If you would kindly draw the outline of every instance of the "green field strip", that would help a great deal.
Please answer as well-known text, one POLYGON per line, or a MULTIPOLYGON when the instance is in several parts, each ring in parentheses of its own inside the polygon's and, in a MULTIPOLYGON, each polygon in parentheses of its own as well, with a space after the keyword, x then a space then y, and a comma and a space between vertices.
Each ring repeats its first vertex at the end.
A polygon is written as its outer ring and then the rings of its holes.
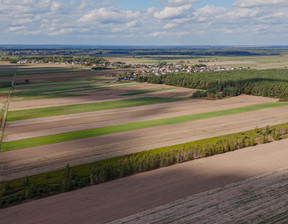
POLYGON ((128 86, 138 85, 141 83, 133 83, 129 84, 125 84, 111 85, 106 86, 94 87, 81 88, 77 89, 69 89, 61 91, 57 91, 57 93, 78 92, 90 90, 104 89, 109 88, 115 88, 119 87, 128 86))
POLYGON ((53 86, 66 86, 81 85, 90 83, 92 82, 86 81, 75 81, 59 82, 54 82, 50 81, 52 82, 38 83, 32 84, 18 85, 14 86, 14 89, 20 90, 23 89, 27 89, 35 87, 39 87, 48 86, 46 87, 53 86))
POLYGON ((8 94, 9 91, 11 87, 7 87, 3 88, 0 88, 0 94, 8 94))
POLYGON ((168 87, 170 88, 165 88, 153 90, 142 91, 138 91, 125 94, 121 94, 120 96, 126 96, 137 95, 156 92, 163 91, 171 90, 176 89, 178 88, 176 87, 168 87))
POLYGON ((147 105, 162 103, 174 102, 179 101, 184 99, 175 98, 171 98, 149 97, 144 98, 130 99, 123 100, 109 101, 93 103, 81 104, 63 106, 59 106, 43 108, 31 109, 15 111, 8 111, 7 121, 21 120, 26 119, 36 118, 49 116, 53 116, 69 114, 86 112, 102 110, 122 108, 127 107, 147 105))
POLYGON ((188 115, 163 119, 124 124, 120 125, 106 127, 86 130, 59 134, 28 139, 8 142, 3 143, 1 146, 1 151, 6 151, 38 146, 57 143, 92 137, 129 131, 142 129, 160 126, 167 125, 177 124, 195 120, 208 119, 208 118, 221 117, 229 115, 237 114, 254 111, 271 108, 275 108, 279 107, 288 106, 288 103, 279 103, 269 103, 257 105, 247 106, 239 108, 223 110, 204 113, 198 114, 188 115))

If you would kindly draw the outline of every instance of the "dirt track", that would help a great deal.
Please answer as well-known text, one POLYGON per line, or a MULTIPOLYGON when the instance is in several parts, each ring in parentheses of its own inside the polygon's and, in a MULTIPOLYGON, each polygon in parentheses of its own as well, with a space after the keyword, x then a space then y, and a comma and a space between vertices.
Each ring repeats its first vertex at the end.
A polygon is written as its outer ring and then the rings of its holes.
POLYGON ((1 153, 0 164, 2 164, 0 181, 52 170, 62 168, 68 163, 72 165, 80 164, 117 156, 156 148, 166 146, 189 142, 201 139, 249 130, 253 129, 257 126, 262 127, 268 125, 278 124, 287 122, 288 118, 288 107, 282 107, 227 116, 194 121, 172 125, 144 129, 107 135, 42 146, 1 153))
POLYGON ((7 122, 7 125, 5 133, 4 141, 12 141, 30 138, 76 131, 116 125, 128 123, 133 123, 142 121, 159 119, 201 113, 234 108, 277 101, 277 99, 242 95, 242 96, 217 101, 197 100, 191 100, 180 102, 175 102, 162 104, 152 105, 133 107, 101 111, 87 112, 83 113, 57 116, 39 118, 15 121, 7 122))
MULTIPOLYGON (((238 217, 243 218, 247 217, 252 218, 251 214, 272 215, 276 215, 287 207, 287 196, 284 202, 283 197, 287 191, 287 170, 272 173, 263 177, 253 178, 244 182, 237 183, 210 191, 209 190, 282 168, 287 168, 288 160, 287 154, 288 140, 284 140, 277 142, 248 148, 225 154, 197 160, 160 169, 86 188, 72 192, 66 193, 1 210, 0 217, 1 222, 9 224, 16 223, 26 224, 39 223, 45 224, 80 223, 105 223, 162 205, 164 210, 157 216, 158 220, 165 219, 164 215, 169 205, 184 206, 191 202, 193 206, 187 211, 191 213, 197 209, 203 208, 209 209, 197 212, 202 218, 214 218, 219 222, 231 219, 234 224, 238 217), (214 215, 215 209, 219 213, 214 215), (179 199, 183 199, 176 202, 172 202, 179 199), (234 211, 230 211, 237 205, 234 211), (255 199, 256 205, 252 203, 255 199), (226 215, 225 211, 230 212, 226 215), (192 197, 184 198, 193 195, 192 197)), ((148 223, 151 216, 147 216, 147 221, 140 219, 141 223, 148 223)), ((138 214, 127 219, 130 220, 140 215, 138 214)), ((177 210, 177 215, 181 216, 181 210, 177 210)), ((152 211, 159 212, 159 208, 152 211)))

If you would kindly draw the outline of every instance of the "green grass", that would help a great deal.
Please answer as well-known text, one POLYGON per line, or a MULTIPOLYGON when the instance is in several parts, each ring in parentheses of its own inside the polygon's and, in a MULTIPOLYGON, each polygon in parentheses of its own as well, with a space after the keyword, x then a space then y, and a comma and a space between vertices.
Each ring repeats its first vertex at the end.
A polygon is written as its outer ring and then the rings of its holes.
POLYGON ((74 92, 78 92, 90 90, 102 89, 109 88, 114 88, 126 86, 137 85, 139 85, 139 83, 126 83, 128 84, 123 84, 111 85, 113 86, 109 85, 96 87, 90 87, 92 86, 84 88, 69 89, 61 91, 57 91, 57 93, 61 93, 74 92))
POLYGON ((216 111, 198 114, 188 115, 170 118, 139 122, 100 128, 80 131, 66 133, 53 135, 21 140, 16 141, 6 142, 1 145, 1 151, 6 151, 19 149, 37 146, 69 141, 86 138, 104 135, 129 131, 159 126, 176 124, 190 121, 230 115, 242 113, 264 109, 271 108, 275 108, 284 106, 288 106, 288 103, 266 103, 268 104, 253 105, 239 108, 216 111))
MULTIPOLYGON (((122 177, 159 168, 165 166, 169 166, 178 163, 189 161, 195 159, 223 153, 247 147, 253 142, 255 143, 251 145, 264 144, 266 143, 258 142, 257 139, 263 137, 265 134, 263 129, 259 129, 257 133, 253 130, 200 140, 183 144, 164 147, 142 152, 125 155, 85 164, 79 165, 71 168, 73 173, 73 186, 70 190, 86 187, 91 185, 91 168, 98 169, 96 173, 98 177, 102 176, 106 176, 106 178, 95 184, 101 183, 122 177), (183 157, 183 154, 192 155, 192 157, 183 157), (200 152, 202 154, 194 155, 194 153, 200 152), (229 147, 233 144, 233 148, 229 147)), ((29 176, 29 184, 25 186, 24 178, 20 178, 0 183, 0 189, 3 189, 0 193, 0 208, 18 204, 29 200, 58 194, 64 191, 61 189, 65 168, 45 173, 29 176), (26 197, 26 190, 33 186, 33 195, 26 197), (5 191, 5 185, 10 187, 5 191)), ((288 129, 288 123, 270 127, 271 130, 280 130, 280 128, 288 129)), ((284 139, 288 138, 288 134, 283 134, 280 139, 284 139)), ((271 138, 271 134, 267 134, 271 138)))
POLYGON ((137 95, 149 93, 155 92, 164 91, 170 90, 177 89, 176 87, 168 87, 170 88, 165 88, 153 90, 141 91, 131 92, 126 94, 122 94, 119 96, 126 96, 137 95))
POLYGON ((63 115, 68 114, 85 112, 102 110, 113 109, 136 106, 148 105, 152 104, 172 102, 183 100, 184 99, 172 98, 145 97, 147 98, 128 99, 124 100, 111 101, 92 103, 82 104, 63 106, 59 106, 44 108, 35 109, 31 109, 16 111, 8 111, 7 121, 11 121, 34 118, 50 116, 63 115))

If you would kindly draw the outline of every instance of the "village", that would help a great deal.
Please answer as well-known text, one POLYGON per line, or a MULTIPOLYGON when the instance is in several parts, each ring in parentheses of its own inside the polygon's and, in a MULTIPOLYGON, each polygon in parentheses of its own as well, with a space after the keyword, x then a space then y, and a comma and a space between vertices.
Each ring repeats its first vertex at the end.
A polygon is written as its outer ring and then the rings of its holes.
MULTIPOLYGON (((126 67, 132 68, 136 68, 137 69, 130 73, 126 73, 124 77, 121 76, 115 80, 114 81, 116 82, 124 80, 135 80, 137 76, 142 75, 149 74, 153 74, 157 76, 164 75, 170 73, 194 73, 220 71, 231 71, 235 70, 250 69, 248 68, 240 67, 234 68, 236 67, 222 67, 224 66, 208 67, 207 65, 203 64, 190 65, 182 64, 168 64, 164 62, 162 62, 157 65, 137 64, 126 65, 126 67)), ((112 64, 109 66, 114 67, 120 67, 119 64, 112 64)))

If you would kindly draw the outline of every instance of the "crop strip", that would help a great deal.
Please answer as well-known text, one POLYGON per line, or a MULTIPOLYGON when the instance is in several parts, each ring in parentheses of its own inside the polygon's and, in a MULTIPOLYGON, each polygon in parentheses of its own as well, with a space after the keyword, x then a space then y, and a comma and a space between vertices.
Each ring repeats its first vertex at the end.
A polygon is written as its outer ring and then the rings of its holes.
POLYGON ((8 142, 3 143, 1 147, 1 151, 7 151, 25 148, 38 146, 57 143, 68 141, 99 136, 129 131, 142 129, 160 126, 176 124, 196 120, 212 118, 254 111, 271 108, 275 108, 284 106, 288 106, 288 103, 267 103, 265 104, 255 105, 232 109, 223 110, 204 113, 198 114, 188 115, 163 119, 154 120, 138 122, 100 128, 86 130, 66 133, 46 136, 27 139, 8 142))

